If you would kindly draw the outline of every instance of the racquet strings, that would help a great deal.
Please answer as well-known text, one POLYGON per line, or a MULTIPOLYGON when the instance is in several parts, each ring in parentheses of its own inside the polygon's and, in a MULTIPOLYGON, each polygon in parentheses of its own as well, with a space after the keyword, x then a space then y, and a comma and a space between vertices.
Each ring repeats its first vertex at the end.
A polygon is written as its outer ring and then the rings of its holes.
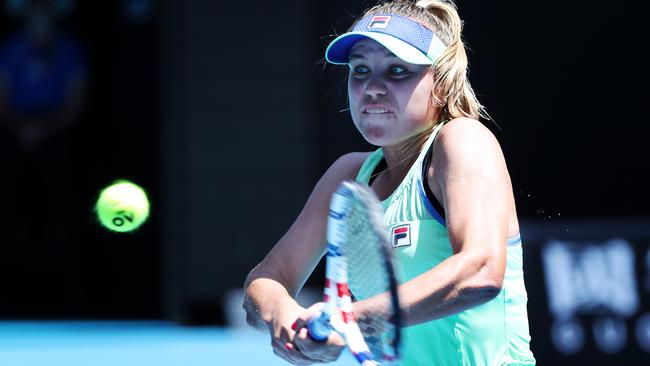
POLYGON ((371 309, 370 314, 362 319, 357 319, 360 329, 371 351, 377 359, 383 362, 398 358, 398 351, 400 332, 400 318, 398 309, 397 286, 388 239, 388 233, 383 223, 383 212, 379 202, 373 192, 367 187, 359 187, 350 204, 347 220, 347 238, 341 248, 347 260, 349 288, 355 300, 361 300, 385 293, 391 294, 389 303, 378 304, 376 310, 371 309))

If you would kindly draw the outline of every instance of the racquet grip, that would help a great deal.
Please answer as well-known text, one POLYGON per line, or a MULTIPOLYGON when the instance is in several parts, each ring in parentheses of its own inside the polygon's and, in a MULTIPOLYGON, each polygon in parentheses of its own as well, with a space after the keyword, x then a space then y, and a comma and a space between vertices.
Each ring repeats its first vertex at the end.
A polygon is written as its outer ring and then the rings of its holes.
POLYGON ((319 342, 323 342, 327 340, 331 331, 330 319, 323 311, 320 314, 309 319, 307 323, 307 328, 309 337, 315 341, 319 342))

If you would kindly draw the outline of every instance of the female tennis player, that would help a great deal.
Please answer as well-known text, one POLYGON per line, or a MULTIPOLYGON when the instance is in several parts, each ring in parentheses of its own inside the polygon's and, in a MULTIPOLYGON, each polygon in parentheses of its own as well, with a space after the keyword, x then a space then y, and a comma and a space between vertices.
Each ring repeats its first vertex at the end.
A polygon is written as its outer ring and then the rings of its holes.
MULTIPOLYGON (((334 331, 326 342, 314 342, 304 324, 320 310, 320 303, 305 310, 293 300, 327 249, 325 239, 329 200, 340 181, 351 180, 368 184, 382 201, 385 210, 384 219, 402 274, 399 296, 406 323, 403 333, 401 365, 535 365, 535 360, 531 352, 522 264, 522 248, 512 188, 504 157, 496 139, 478 119, 485 115, 467 79, 468 62, 461 36, 462 23, 453 2, 438 0, 384 2, 366 11, 349 31, 332 41, 326 51, 327 62, 349 66, 348 89, 350 111, 354 124, 368 142, 379 147, 375 152, 346 154, 333 163, 316 185, 304 208, 288 231, 247 277, 245 306, 249 324, 269 328, 275 354, 294 364, 335 361, 344 346, 342 338, 334 331)), ((364 318, 364 301, 353 304, 355 316, 364 318)))

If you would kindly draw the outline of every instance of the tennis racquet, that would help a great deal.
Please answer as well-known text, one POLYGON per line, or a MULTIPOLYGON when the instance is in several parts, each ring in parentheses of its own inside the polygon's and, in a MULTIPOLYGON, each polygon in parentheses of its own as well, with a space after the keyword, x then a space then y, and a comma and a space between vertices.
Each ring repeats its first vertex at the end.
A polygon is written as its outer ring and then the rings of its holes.
POLYGON ((324 307, 321 313, 309 320, 307 327, 311 338, 317 341, 325 341, 332 330, 336 331, 343 337, 350 351, 361 365, 394 365, 399 359, 399 349, 401 320, 397 290, 398 285, 387 230, 383 223, 383 210, 373 191, 367 186, 351 182, 342 182, 331 198, 327 230, 326 274, 324 292, 324 307), (372 298, 382 300, 368 303, 377 303, 376 310, 371 306, 369 314, 358 320, 352 312, 352 302, 372 298))

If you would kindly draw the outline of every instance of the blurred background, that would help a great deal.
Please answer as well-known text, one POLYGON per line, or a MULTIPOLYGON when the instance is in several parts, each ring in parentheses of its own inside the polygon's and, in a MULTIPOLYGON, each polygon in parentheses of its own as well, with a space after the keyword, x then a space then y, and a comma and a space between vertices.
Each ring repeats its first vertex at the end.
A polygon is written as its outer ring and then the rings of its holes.
MULTIPOLYGON (((247 273, 283 234, 298 213, 318 178, 335 159, 346 152, 373 150, 354 129, 346 109, 345 71, 323 63, 323 51, 335 34, 344 32, 369 2, 347 0, 225 2, 202 0, 118 0, 97 2, 73 0, 2 0, 0 25, 0 163, 3 168, 0 255, 0 364, 19 365, 60 349, 61 329, 84 339, 91 328, 101 335, 147 329, 146 337, 167 333, 169 343, 193 332, 216 331, 223 348, 202 343, 211 352, 245 352, 248 348, 226 347, 228 334, 244 329, 240 290, 247 273), (99 226, 91 210, 101 188, 119 178, 130 179, 147 189, 152 203, 151 219, 138 231, 127 235, 108 232, 99 226)), ((648 69, 643 50, 648 35, 638 3, 578 0, 564 3, 458 0, 470 61, 470 80, 493 120, 484 122, 498 137, 508 162, 522 226, 532 345, 539 364, 645 365, 650 357, 650 203, 648 192, 648 69)), ((304 301, 317 300, 323 272, 320 265, 308 285, 304 301)), ((68 360, 80 357, 74 348, 58 357, 68 360)), ((263 334, 259 351, 273 357, 263 334)))

